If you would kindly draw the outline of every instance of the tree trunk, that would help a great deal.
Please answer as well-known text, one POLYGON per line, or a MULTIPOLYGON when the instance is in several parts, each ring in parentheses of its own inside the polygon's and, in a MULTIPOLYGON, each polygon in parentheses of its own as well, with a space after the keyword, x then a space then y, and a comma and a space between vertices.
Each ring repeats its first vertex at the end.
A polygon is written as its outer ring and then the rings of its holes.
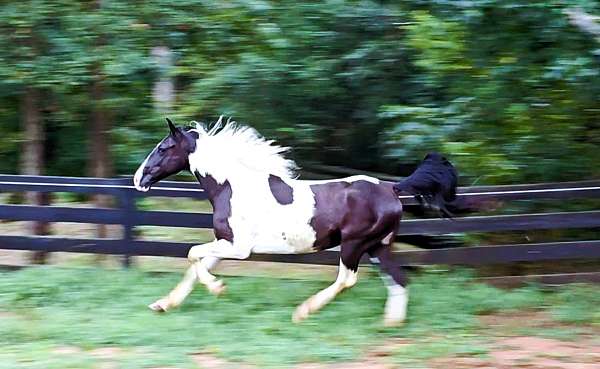
MULTIPOLYGON (((110 155, 110 120, 109 115, 104 106, 105 88, 103 81, 102 66, 101 62, 97 62, 91 69, 91 74, 93 78, 90 88, 90 93, 92 110, 90 115, 91 125, 88 132, 89 136, 88 145, 89 149, 88 154, 88 175, 93 177, 102 178, 106 178, 112 175, 112 163, 110 155)), ((111 200, 110 196, 104 195, 94 195, 93 200, 96 207, 107 208, 111 206, 111 200)), ((108 235, 108 227, 99 223, 96 227, 96 237, 105 239, 108 235)), ((93 11, 98 12, 102 10, 103 0, 96 0, 91 3, 93 11)), ((105 42, 103 34, 99 34, 95 42, 98 47, 102 46, 105 42)), ((104 255, 97 255, 95 260, 99 263, 106 258, 104 255)))
MULTIPOLYGON (((23 133, 23 144, 21 162, 21 173, 27 175, 43 175, 44 169, 44 153, 45 133, 39 106, 40 98, 40 90, 33 88, 26 88, 22 97, 21 104, 22 129, 23 133)), ((34 205, 49 205, 50 201, 49 193, 31 192, 25 193, 26 203, 34 205)), ((50 233, 50 228, 48 223, 40 222, 31 222, 29 226, 30 233, 36 235, 46 235, 50 233)), ((33 252, 31 260, 33 263, 42 264, 46 262, 47 252, 33 252)))
POLYGON ((160 114, 166 114, 171 113, 174 101, 174 84, 172 76, 170 74, 173 68, 173 53, 167 46, 157 46, 151 49, 151 54, 155 63, 158 67, 158 79, 154 82, 153 91, 153 101, 155 110, 160 114))
MULTIPOLYGON (((104 88, 100 74, 96 69, 90 92, 92 102, 91 121, 91 126, 89 132, 88 172, 90 176, 100 178, 106 178, 112 176, 112 162, 110 156, 110 126, 108 114, 106 110, 103 106, 104 94, 104 88)), ((94 195, 94 202, 97 207, 102 207, 106 208, 111 206, 110 196, 104 195, 94 195)), ((103 238, 107 237, 107 229, 106 225, 97 225, 97 238, 103 238)))

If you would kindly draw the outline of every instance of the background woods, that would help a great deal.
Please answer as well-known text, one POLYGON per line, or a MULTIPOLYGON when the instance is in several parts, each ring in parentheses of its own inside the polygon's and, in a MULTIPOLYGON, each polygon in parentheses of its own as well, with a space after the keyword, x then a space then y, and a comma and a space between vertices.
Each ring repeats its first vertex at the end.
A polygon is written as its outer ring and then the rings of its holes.
POLYGON ((598 176, 600 129, 600 43, 597 32, 600 7, 596 1, 426 1, 380 2, 364 1, 284 2, 256 1, 208 2, 188 1, 8 1, 0 5, 0 172, 9 173, 108 176, 131 173, 147 151, 164 132, 163 117, 168 114, 181 124, 193 119, 210 121, 220 114, 230 115, 295 148, 294 154, 301 165, 328 164, 402 175, 430 149, 447 152, 461 169, 464 184, 492 184, 586 179, 598 176))

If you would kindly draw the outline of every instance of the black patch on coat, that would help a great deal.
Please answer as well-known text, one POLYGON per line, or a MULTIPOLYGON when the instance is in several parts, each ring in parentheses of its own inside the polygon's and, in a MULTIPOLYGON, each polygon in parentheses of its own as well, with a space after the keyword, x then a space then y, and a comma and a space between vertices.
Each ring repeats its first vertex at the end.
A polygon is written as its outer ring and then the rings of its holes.
POLYGON ((402 205, 392 190, 391 185, 377 184, 362 180, 350 183, 342 181, 311 185, 310 187, 315 197, 315 211, 310 223, 316 234, 316 239, 313 246, 317 251, 341 245, 341 250, 340 254, 342 263, 351 270, 356 271, 361 258, 364 253, 383 247, 390 247, 382 244, 382 240, 392 232, 395 232, 400 220, 402 212, 402 205))
POLYGON ((293 188, 286 183, 279 177, 271 174, 268 179, 270 190, 277 202, 282 205, 287 205, 293 203, 293 188))
POLYGON ((202 176, 196 172, 195 175, 203 188, 207 193, 209 200, 213 207, 213 225, 215 237, 218 239, 224 239, 232 243, 234 236, 228 220, 231 215, 231 203, 232 189, 230 184, 227 180, 223 184, 219 184, 211 175, 202 176))
POLYGON ((311 185, 310 187, 315 199, 315 210, 314 215, 310 222, 310 225, 316 233, 316 239, 313 246, 316 250, 323 250, 340 245, 341 241, 340 218, 336 215, 344 213, 343 204, 339 203, 339 199, 343 195, 343 191, 349 186, 348 182, 333 182, 322 184, 311 185))

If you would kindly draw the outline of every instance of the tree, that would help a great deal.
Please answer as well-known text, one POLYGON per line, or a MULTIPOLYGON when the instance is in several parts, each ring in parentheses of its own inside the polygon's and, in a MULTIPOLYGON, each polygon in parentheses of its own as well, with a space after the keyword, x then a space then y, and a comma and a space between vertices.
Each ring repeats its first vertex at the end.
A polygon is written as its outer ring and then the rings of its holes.
MULTIPOLYGON (((48 64, 54 61, 51 54, 52 36, 47 23, 50 15, 45 12, 45 8, 25 12, 26 4, 14 2, 6 5, 4 9, 5 16, 0 24, 0 28, 5 31, 4 44, 4 52, 0 59, 4 65, 0 73, 7 77, 6 81, 11 85, 18 86, 17 90, 20 94, 19 115, 20 113, 22 145, 20 159, 20 173, 30 175, 43 175, 45 171, 45 146, 46 140, 42 107, 43 98, 51 93, 51 84, 48 77, 48 64)), ((28 192, 26 196, 26 201, 31 204, 40 205, 48 205, 50 201, 49 195, 44 193, 28 192)), ((32 222, 30 232, 37 235, 44 235, 50 233, 49 225, 42 222, 32 222)), ((37 263, 45 263, 46 253, 36 251, 33 255, 33 261, 37 263)))
MULTIPOLYGON (((174 87, 166 107, 178 121, 215 119, 219 114, 228 114, 295 148, 294 152, 301 165, 317 162, 406 175, 405 165, 419 160, 429 150, 444 151, 456 161, 467 184, 478 179, 478 183, 498 183, 589 178, 598 175, 596 147, 600 141, 597 112, 600 93, 598 45, 593 22, 600 12, 596 1, 547 2, 516 0, 460 2, 434 1, 375 2, 371 1, 280 2, 156 1, 104 2, 35 1, 35 5, 9 1, 0 6, 0 27, 7 36, 0 40, 0 117, 9 120, 18 114, 15 103, 22 100, 26 85, 50 92, 58 107, 49 116, 59 134, 61 155, 48 164, 48 172, 75 175, 111 173, 92 166, 112 161, 112 173, 130 174, 163 132, 162 113, 157 113, 153 87, 162 85, 174 87), (27 29, 34 29, 41 57, 30 59, 22 43, 29 35, 27 29), (166 68, 153 51, 166 49, 173 66, 166 68), (86 138, 94 164, 80 148, 86 138), (92 130, 92 122, 103 122, 105 126, 92 130)), ((0 167, 17 169, 9 154, 18 151, 10 135, 15 123, 1 127, 0 167)))

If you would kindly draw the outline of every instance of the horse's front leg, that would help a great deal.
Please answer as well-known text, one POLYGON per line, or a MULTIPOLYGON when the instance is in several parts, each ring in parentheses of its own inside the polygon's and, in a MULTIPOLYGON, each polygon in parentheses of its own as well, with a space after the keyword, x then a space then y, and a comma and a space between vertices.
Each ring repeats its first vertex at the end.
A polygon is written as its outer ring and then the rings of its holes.
POLYGON ((189 259, 196 273, 197 280, 201 283, 206 286, 209 292, 215 295, 220 295, 225 289, 225 284, 209 272, 214 267, 210 262, 212 258, 223 259, 244 259, 248 258, 251 252, 251 248, 237 246, 228 241, 222 239, 217 241, 213 244, 203 245, 198 245, 191 248, 188 254, 189 259))
POLYGON ((150 309, 161 312, 171 309, 180 305, 183 301, 192 291, 196 283, 199 282, 205 285, 211 293, 217 295, 223 292, 225 288, 224 283, 209 272, 224 258, 241 259, 246 259, 250 254, 251 249, 237 249, 231 242, 224 240, 217 240, 207 244, 198 245, 191 248, 188 253, 188 258, 191 264, 187 270, 181 282, 166 296, 149 305, 150 309))

